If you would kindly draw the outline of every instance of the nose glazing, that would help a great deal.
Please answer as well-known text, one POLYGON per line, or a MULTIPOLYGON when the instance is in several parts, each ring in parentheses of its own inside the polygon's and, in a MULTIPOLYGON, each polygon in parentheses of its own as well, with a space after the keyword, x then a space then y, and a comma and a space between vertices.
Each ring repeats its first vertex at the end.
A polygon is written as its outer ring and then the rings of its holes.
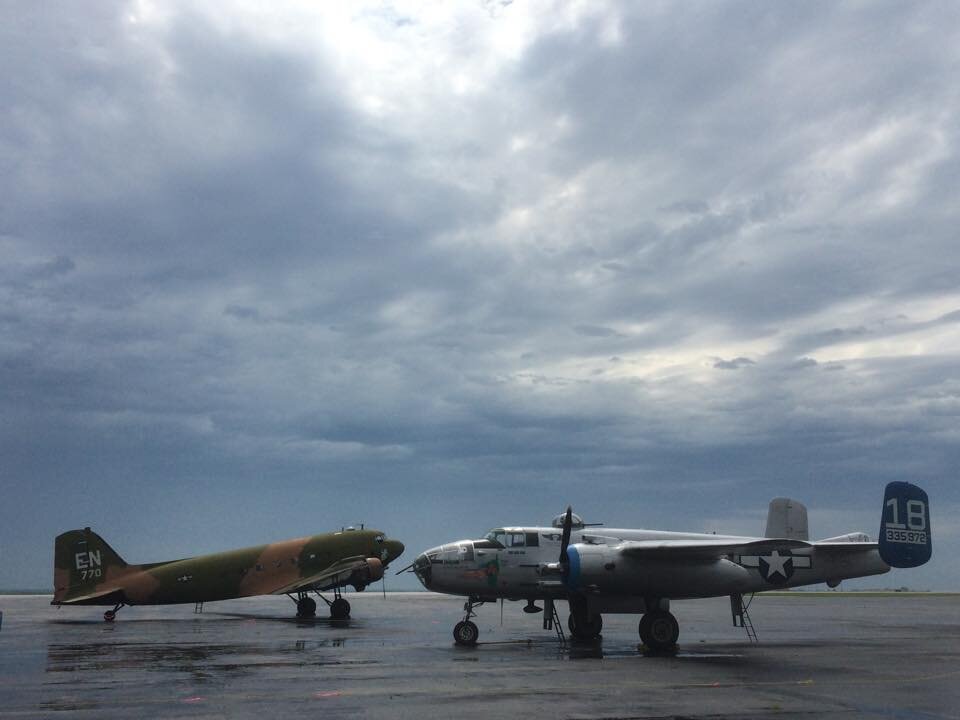
POLYGON ((416 557, 413 566, 413 571, 425 588, 429 589, 432 583, 432 565, 427 553, 422 553, 416 557))

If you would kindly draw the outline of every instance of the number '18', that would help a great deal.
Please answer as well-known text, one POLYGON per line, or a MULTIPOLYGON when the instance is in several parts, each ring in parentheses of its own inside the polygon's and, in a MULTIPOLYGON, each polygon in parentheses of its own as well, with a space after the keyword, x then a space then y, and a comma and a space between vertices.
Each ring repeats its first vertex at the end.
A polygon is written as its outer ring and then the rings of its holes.
POLYGON ((887 522, 887 527, 897 529, 908 529, 918 531, 922 531, 926 529, 926 513, 925 502, 918 500, 908 500, 906 504, 907 516, 907 525, 904 524, 899 521, 899 505, 898 498, 891 498, 886 502, 886 506, 890 507, 892 511, 892 522, 887 522))

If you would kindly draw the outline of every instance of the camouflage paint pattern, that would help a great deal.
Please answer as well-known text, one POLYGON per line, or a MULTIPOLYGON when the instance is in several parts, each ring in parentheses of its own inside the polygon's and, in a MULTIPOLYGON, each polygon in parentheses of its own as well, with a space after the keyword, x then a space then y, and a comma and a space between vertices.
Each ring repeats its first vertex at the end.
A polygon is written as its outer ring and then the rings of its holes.
POLYGON ((54 604, 112 605, 121 602, 129 605, 195 603, 313 588, 320 590, 351 584, 359 588, 382 577, 384 567, 403 552, 403 544, 387 538, 378 530, 346 530, 174 561, 129 566, 96 532, 86 528, 66 532, 56 537, 54 565, 54 604))

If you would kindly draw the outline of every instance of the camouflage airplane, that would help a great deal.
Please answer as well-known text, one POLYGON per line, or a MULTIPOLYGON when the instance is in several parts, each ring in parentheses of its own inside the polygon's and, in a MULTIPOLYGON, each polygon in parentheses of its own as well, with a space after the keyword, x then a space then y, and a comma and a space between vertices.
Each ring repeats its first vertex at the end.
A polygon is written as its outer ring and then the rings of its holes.
POLYGON ((88 527, 63 533, 55 538, 54 587, 53 605, 112 605, 103 618, 111 623, 122 606, 195 603, 271 594, 285 594, 296 602, 297 618, 314 617, 317 604, 308 594, 314 592, 329 605, 332 620, 343 620, 349 617, 350 605, 341 595, 340 588, 350 584, 359 591, 383 576, 384 568, 403 553, 404 547, 400 541, 388 539, 378 530, 346 528, 341 531, 173 561, 130 566, 98 535, 88 527), (319 593, 333 589, 334 599, 330 601, 319 593))

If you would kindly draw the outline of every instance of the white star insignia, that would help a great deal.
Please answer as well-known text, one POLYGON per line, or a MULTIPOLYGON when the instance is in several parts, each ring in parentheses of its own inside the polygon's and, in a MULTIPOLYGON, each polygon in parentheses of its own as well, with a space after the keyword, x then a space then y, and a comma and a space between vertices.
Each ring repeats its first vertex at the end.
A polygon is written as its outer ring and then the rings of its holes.
POLYGON ((777 550, 774 550, 771 555, 764 558, 768 565, 768 569, 767 576, 768 578, 775 574, 779 574, 785 579, 787 576, 785 565, 787 561, 791 560, 792 556, 781 556, 777 550))

